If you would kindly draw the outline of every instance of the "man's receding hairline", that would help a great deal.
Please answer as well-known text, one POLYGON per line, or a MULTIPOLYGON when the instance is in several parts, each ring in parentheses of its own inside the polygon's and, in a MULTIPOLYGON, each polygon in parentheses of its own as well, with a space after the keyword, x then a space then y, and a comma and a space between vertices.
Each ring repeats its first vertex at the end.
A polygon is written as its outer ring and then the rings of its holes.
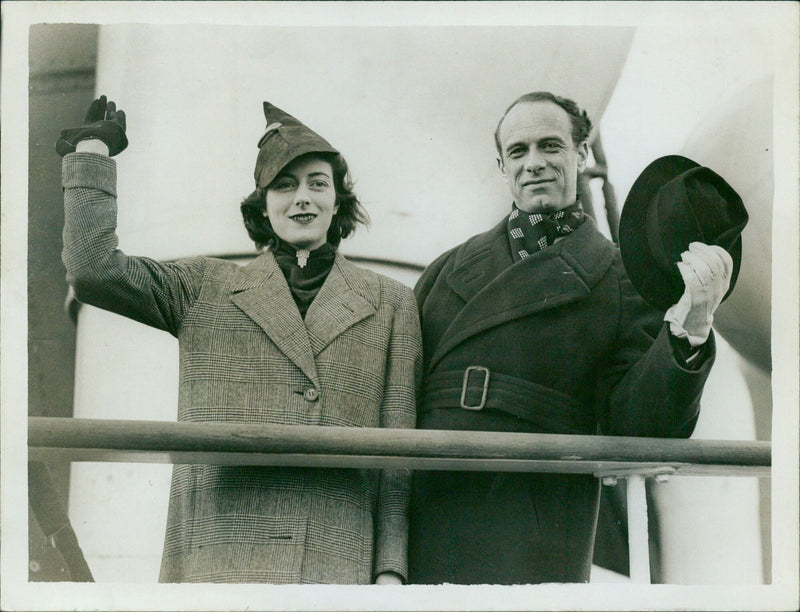
POLYGON ((570 142, 577 145, 578 143, 573 142, 572 134, 574 126, 571 115, 560 105, 548 99, 540 99, 536 100, 517 100, 508 108, 500 120, 497 131, 500 140, 501 150, 502 148, 502 127, 508 115, 518 106, 525 104, 533 105, 542 103, 549 104, 555 107, 561 111, 566 115, 569 126, 570 142))

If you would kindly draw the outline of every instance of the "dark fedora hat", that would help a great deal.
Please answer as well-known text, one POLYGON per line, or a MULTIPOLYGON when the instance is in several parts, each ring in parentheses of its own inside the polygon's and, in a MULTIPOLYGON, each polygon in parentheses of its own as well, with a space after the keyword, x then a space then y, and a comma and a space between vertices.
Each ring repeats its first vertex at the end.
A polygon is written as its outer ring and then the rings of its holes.
POLYGON ((742 248, 741 233, 749 218, 740 197, 728 183, 713 171, 685 157, 672 155, 659 158, 647 166, 634 183, 626 199, 621 215, 619 229, 619 243, 624 266, 635 288, 645 300, 663 312, 679 300, 686 288, 676 264, 692 242, 701 242, 722 247, 732 256, 733 269, 728 292, 723 299, 727 298, 733 289, 740 269, 742 248))
POLYGON ((257 158, 254 174, 255 181, 257 187, 264 187, 270 184, 280 171, 288 164, 296 158, 307 153, 338 153, 338 151, 324 139, 288 113, 265 101, 263 107, 267 125, 264 133, 258 141, 259 152, 257 158))

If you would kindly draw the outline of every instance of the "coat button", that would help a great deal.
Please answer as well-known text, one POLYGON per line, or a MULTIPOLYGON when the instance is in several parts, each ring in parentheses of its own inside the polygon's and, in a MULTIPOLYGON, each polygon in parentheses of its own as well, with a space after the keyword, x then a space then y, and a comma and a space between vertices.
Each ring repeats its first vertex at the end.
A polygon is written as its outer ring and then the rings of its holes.
POLYGON ((309 401, 315 401, 319 398, 319 393, 316 388, 311 387, 305 390, 304 394, 304 398, 309 401))

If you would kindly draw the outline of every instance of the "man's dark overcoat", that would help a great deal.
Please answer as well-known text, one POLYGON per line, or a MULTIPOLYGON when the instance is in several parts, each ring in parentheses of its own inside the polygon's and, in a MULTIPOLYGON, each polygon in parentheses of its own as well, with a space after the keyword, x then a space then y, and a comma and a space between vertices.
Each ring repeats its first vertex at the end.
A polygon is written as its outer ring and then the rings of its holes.
MULTIPOLYGON (((714 357, 713 335, 703 347, 701 368, 692 370, 677 361, 663 314, 651 308, 635 291, 626 275, 617 247, 601 234, 590 217, 573 233, 524 260, 513 262, 506 231, 506 220, 439 257, 424 272, 415 289, 422 322, 425 373, 417 426, 429 429, 481 430, 666 437, 689 437, 697 420, 700 396, 714 357), (461 409, 464 371, 471 366, 487 367, 489 380, 485 406, 481 411, 461 409)), ((436 472, 415 473, 409 556, 412 583, 528 583, 585 581, 589 578, 599 498, 599 482, 591 475, 436 472)), ((463 404, 472 407, 481 403, 485 372, 472 370, 463 404)))

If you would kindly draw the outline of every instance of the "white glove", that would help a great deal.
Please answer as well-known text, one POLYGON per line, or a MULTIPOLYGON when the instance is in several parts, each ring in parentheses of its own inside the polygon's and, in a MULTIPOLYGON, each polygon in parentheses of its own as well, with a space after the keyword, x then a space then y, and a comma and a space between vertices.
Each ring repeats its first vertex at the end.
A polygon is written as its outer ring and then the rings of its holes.
POLYGON ((713 315, 729 288, 733 262, 727 251, 719 246, 695 242, 689 244, 689 249, 681 254, 682 261, 676 264, 685 284, 686 289, 680 300, 666 311, 664 320, 670 324, 670 331, 674 336, 687 339, 692 347, 698 347, 705 343, 708 338, 713 321, 713 315))

